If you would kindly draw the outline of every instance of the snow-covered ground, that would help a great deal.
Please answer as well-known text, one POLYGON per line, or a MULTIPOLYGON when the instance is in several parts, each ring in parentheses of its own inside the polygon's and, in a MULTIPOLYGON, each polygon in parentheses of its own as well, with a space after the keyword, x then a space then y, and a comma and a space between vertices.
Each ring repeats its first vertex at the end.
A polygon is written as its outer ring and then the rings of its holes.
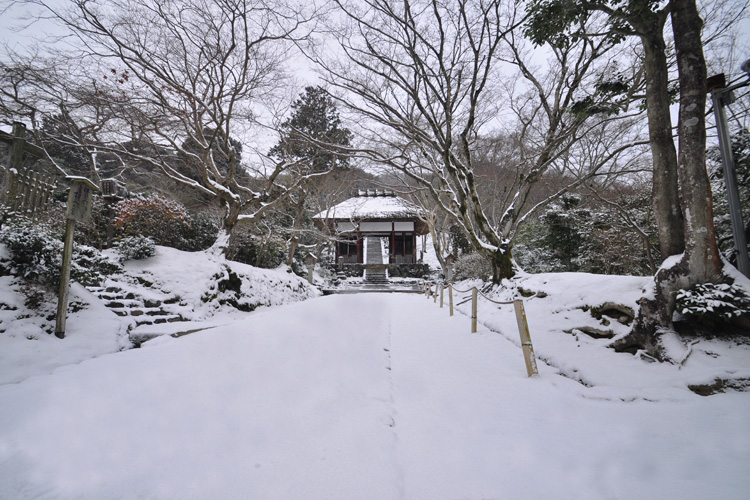
MULTIPOLYGON (((46 292, 40 297, 38 306, 30 306, 28 296, 43 291, 39 288, 31 288, 13 276, 0 276, 0 384, 19 382, 31 376, 50 373, 55 368, 130 348, 129 334, 171 334, 229 323, 247 314, 221 303, 231 299, 245 308, 270 307, 319 296, 320 292, 305 281, 283 269, 268 270, 213 257, 203 252, 185 252, 158 245, 155 257, 125 262, 125 273, 105 280, 101 288, 118 288, 126 298, 134 296, 153 301, 171 298, 175 303, 161 306, 189 321, 150 325, 137 323, 147 315, 119 317, 88 290, 76 283, 72 283, 65 340, 61 340, 50 334, 54 331, 57 300, 55 293, 46 292), (239 294, 218 284, 223 280, 228 280, 230 271, 239 281, 239 294)), ((0 259, 7 258, 7 249, 0 244, 0 259)), ((125 305, 133 301, 117 299, 125 305)))
MULTIPOLYGON (((478 333, 470 334, 469 303, 459 305, 453 318, 432 299, 413 294, 367 294, 324 296, 297 303, 277 270, 259 280, 279 279, 277 286, 256 285, 277 298, 276 304, 246 313, 196 308, 193 324, 213 327, 180 337, 162 336, 132 350, 105 354, 51 371, 49 359, 38 375, 0 386, 0 499, 91 499, 403 499, 407 500, 510 499, 745 499, 750 485, 750 393, 730 391, 703 398, 690 390, 688 385, 709 385, 716 380, 750 380, 750 345, 739 341, 702 340, 685 349, 682 364, 654 363, 605 348, 611 340, 590 338, 580 328, 595 327, 620 335, 627 329, 612 318, 595 319, 588 311, 609 301, 632 307, 647 279, 576 274, 523 275, 511 286, 489 294, 495 301, 515 298, 519 287, 536 296, 526 299, 526 311, 539 365, 540 376, 527 379, 512 307, 480 299, 478 333)), ((196 262, 187 282, 174 262, 186 257, 173 253, 129 272, 148 272, 154 281, 180 289, 181 296, 197 299, 211 286, 213 273, 196 262)), ((89 307, 69 319, 70 331, 101 332, 97 322, 110 312, 89 307)), ((31 364, 75 348, 73 333, 68 339, 49 341, 58 349, 40 352, 31 364)), ((119 328, 115 322, 105 328, 107 336, 119 328)), ((1 346, 15 349, 22 337, 1 346)), ((466 295, 456 292, 456 304, 466 295)))

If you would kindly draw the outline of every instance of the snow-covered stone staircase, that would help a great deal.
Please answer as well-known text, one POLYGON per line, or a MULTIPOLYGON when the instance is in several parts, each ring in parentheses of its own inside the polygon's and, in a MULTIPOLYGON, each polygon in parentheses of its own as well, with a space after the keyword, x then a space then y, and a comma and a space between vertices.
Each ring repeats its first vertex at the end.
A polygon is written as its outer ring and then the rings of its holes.
POLYGON ((366 237, 367 245, 366 264, 371 265, 383 265, 382 268, 375 269, 369 268, 366 270, 365 283, 376 285, 385 285, 389 284, 385 267, 383 263, 381 238, 377 237, 366 237))
POLYGON ((186 320, 180 312, 187 304, 182 303, 179 297, 155 288, 148 286, 148 282, 144 280, 140 283, 128 283, 128 281, 138 279, 128 276, 120 276, 117 281, 108 279, 103 286, 87 288, 103 302, 105 306, 119 316, 132 318, 134 326, 177 322, 186 320))

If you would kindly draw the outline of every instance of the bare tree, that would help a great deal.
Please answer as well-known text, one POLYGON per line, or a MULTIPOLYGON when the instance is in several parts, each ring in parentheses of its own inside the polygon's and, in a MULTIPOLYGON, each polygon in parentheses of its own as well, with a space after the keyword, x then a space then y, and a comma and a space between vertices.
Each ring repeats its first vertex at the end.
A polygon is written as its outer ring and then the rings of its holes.
MULTIPOLYGON (((293 44, 308 35, 309 25, 317 14, 313 9, 301 9, 273 0, 109 0, 95 3, 85 0, 74 0, 66 9, 42 3, 48 14, 70 32, 64 55, 85 62, 90 80, 96 88, 94 106, 109 110, 112 117, 98 133, 99 148, 133 162, 145 162, 158 168, 172 180, 219 200, 226 211, 215 249, 225 249, 229 235, 237 222, 257 220, 307 180, 327 173, 303 171, 303 161, 273 161, 259 152, 250 163, 242 155, 237 140, 249 142, 258 134, 258 118, 263 112, 263 101, 270 99, 284 77, 282 70, 293 44)), ((84 117, 92 123, 97 122, 97 115, 91 111, 84 117)))
MULTIPOLYGON (((511 247, 515 233, 530 209, 531 189, 547 171, 560 163, 583 136, 609 130, 617 119, 596 111, 595 106, 607 97, 595 92, 596 75, 608 71, 605 56, 612 46, 611 42, 579 39, 565 48, 552 50, 553 69, 541 72, 530 63, 531 56, 517 30, 522 21, 514 10, 501 1, 475 2, 463 0, 448 3, 435 1, 393 2, 370 0, 356 3, 337 2, 347 22, 338 32, 338 42, 345 57, 337 63, 318 56, 328 84, 343 91, 342 100, 361 117, 360 122, 367 124, 373 147, 362 149, 373 158, 402 172, 431 193, 433 201, 454 218, 476 250, 492 261, 494 281, 513 275, 511 247), (504 92, 517 93, 510 110, 517 141, 510 168, 517 174, 515 189, 511 191, 496 223, 488 216, 487 199, 482 197, 475 169, 475 145, 482 131, 508 116, 500 106, 504 92), (570 112, 582 94, 589 94, 590 100, 578 113, 570 112), (517 83, 502 88, 508 73, 518 73, 517 83)), ((576 185, 628 150, 630 143, 610 148, 598 163, 570 184, 576 185)))

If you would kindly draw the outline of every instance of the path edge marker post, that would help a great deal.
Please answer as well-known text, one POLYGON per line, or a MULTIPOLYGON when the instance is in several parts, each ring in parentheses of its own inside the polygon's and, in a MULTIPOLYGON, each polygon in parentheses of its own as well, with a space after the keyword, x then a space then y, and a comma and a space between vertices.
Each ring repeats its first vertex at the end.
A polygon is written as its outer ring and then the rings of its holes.
POLYGON ((444 285, 441 285, 440 288, 440 308, 443 308, 444 306, 444 285))
POLYGON ((453 290, 453 286, 449 285, 449 316, 453 317, 454 313, 453 290))
POLYGON ((69 286, 75 226, 77 222, 87 222, 91 216, 93 192, 99 190, 98 186, 85 177, 69 176, 68 179, 71 183, 66 212, 66 230, 64 243, 63 258, 58 296, 58 305, 56 319, 55 336, 61 339, 65 338, 67 308, 69 293, 69 286))
POLYGON ((478 290, 475 286, 472 290, 472 304, 471 327, 471 333, 477 333, 478 313, 477 315, 478 309, 478 290))
POLYGON ((525 309, 522 300, 518 299, 513 301, 521 342, 525 362, 528 376, 538 375, 538 371, 532 343, 530 338, 530 334, 525 309))

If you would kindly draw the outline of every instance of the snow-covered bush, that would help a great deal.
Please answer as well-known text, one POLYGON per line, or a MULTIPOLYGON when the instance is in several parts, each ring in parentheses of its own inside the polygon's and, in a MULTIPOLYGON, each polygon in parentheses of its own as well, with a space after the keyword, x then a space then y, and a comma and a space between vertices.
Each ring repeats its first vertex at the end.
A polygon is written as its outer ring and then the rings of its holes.
MULTIPOLYGON (((0 229, 0 241, 6 245, 10 254, 10 263, 13 273, 29 281, 55 287, 59 284, 62 263, 63 243, 41 228, 33 227, 31 222, 21 219, 0 229)), ((119 264, 111 261, 94 248, 82 245, 74 245, 70 278, 84 285, 94 285, 100 283, 106 277, 121 270, 119 264)))
POLYGON ((456 261, 453 268, 453 278, 457 281, 477 278, 485 280, 492 275, 492 268, 488 259, 476 252, 462 255, 456 261))
POLYGON ((273 235, 259 236, 252 234, 243 228, 243 230, 235 230, 230 241, 228 252, 228 258, 234 261, 243 263, 262 268, 272 269, 277 267, 283 263, 285 258, 284 243, 281 239, 273 235))
POLYGON ((81 245, 75 245, 73 253, 73 265, 71 271, 71 278, 85 286, 93 286, 98 285, 107 277, 122 271, 122 267, 119 263, 114 262, 94 248, 89 246, 81 245))
POLYGON ((155 243, 153 238, 137 235, 122 239, 118 244, 117 249, 123 261, 134 259, 137 260, 144 259, 155 255, 155 243))
POLYGON ((58 283, 62 259, 63 244, 42 230, 33 227, 21 220, 5 226, 0 231, 0 242, 4 243, 8 248, 14 273, 30 281, 51 284, 58 283))
POLYGON ((692 290, 680 290, 676 297, 676 310, 688 319, 696 320, 708 325, 714 325, 720 323, 725 323, 750 311, 750 296, 740 287, 734 284, 718 284, 707 283, 696 285, 692 290))
POLYGON ((175 247, 179 246, 184 234, 188 232, 192 221, 187 209, 179 202, 155 196, 144 198, 137 198, 125 200, 118 203, 115 208, 114 228, 126 236, 133 236, 137 235, 151 237, 156 244, 175 247))

